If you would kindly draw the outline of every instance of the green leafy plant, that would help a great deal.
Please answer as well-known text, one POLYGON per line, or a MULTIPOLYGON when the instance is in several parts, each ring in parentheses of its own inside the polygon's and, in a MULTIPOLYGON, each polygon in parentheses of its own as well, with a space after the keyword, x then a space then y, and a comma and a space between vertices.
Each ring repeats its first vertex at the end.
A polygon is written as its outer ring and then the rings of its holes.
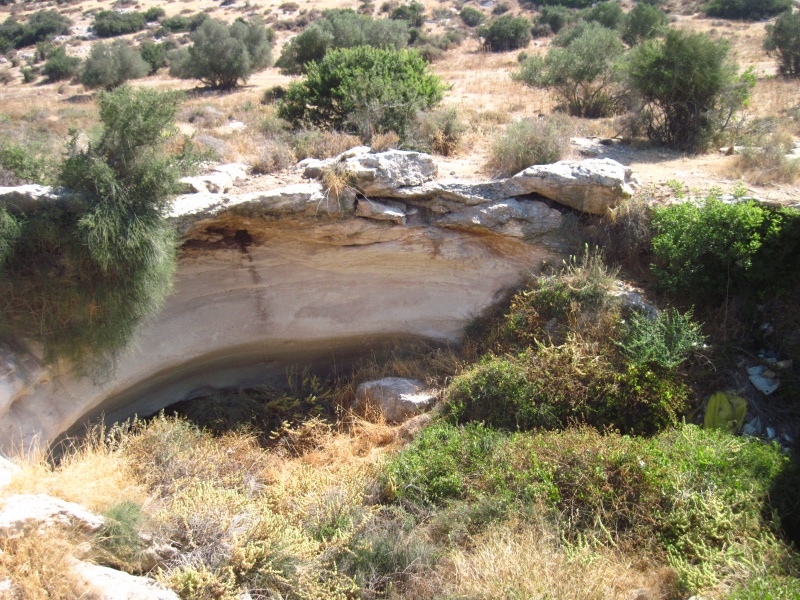
POLYGON ((704 337, 701 333, 699 324, 692 321, 692 310, 682 315, 675 308, 670 308, 653 315, 634 310, 622 328, 622 339, 617 342, 627 356, 630 362, 638 367, 652 365, 667 369, 674 369, 688 358, 690 353, 702 347, 704 337))
POLYGON ((472 7, 466 6, 460 10, 459 15, 464 24, 470 27, 476 27, 482 24, 485 20, 485 15, 479 10, 472 7))
POLYGON ((593 118, 613 115, 621 107, 620 91, 614 66, 625 49, 616 33, 598 24, 590 24, 579 29, 580 33, 569 41, 565 47, 552 47, 544 58, 538 55, 527 58, 520 66, 520 70, 512 75, 514 79, 532 87, 553 89, 560 103, 560 108, 572 115, 593 118))
POLYGON ((557 34, 566 26, 574 20, 574 15, 570 10, 562 6, 541 6, 536 20, 536 24, 542 26, 548 26, 552 33, 557 34))
POLYGON ((134 11, 122 13, 111 10, 103 10, 95 13, 93 29, 95 34, 99 37, 104 38, 114 37, 137 32, 145 28, 146 24, 146 18, 144 14, 134 11))
POLYGON ((779 17, 774 24, 767 25, 767 34, 764 41, 764 48, 778 58, 780 72, 783 76, 794 78, 800 77, 800 11, 787 11, 779 17))
POLYGON ((624 42, 631 46, 666 33, 669 22, 668 15, 655 6, 640 2, 626 15, 623 28, 622 38, 624 42))
POLYGON ((176 50, 170 57, 171 63, 170 74, 183 79, 196 79, 211 88, 229 90, 238 86, 240 82, 245 82, 254 73, 268 67, 272 62, 272 46, 275 33, 257 21, 245 22, 237 20, 230 25, 211 19, 206 19, 198 28, 190 34, 192 45, 187 49, 176 50))
POLYGON ((399 20, 408 22, 411 27, 419 28, 424 25, 424 18, 425 7, 422 3, 412 0, 410 3, 399 6, 392 11, 389 17, 392 20, 399 20))
POLYGON ((307 124, 340 130, 347 129, 359 132, 366 140, 375 133, 394 131, 403 139, 418 111, 437 105, 442 99, 444 88, 439 78, 429 73, 425 62, 416 52, 387 50, 363 46, 350 49, 331 50, 319 63, 310 64, 304 81, 291 84, 285 96, 278 104, 278 115, 295 125, 307 124))
POLYGON ((67 55, 66 50, 64 46, 57 46, 48 53, 47 58, 42 69, 42 72, 49 82, 56 82, 72 78, 77 73, 81 63, 81 58, 67 55))
POLYGON ((651 40, 632 49, 624 66, 630 87, 640 95, 644 103, 641 115, 648 138, 653 141, 684 150, 698 151, 703 149, 730 124, 735 113, 746 104, 756 81, 751 70, 737 76, 737 67, 728 57, 729 45, 723 41, 716 41, 701 33, 690 33, 678 30, 669 30, 664 40, 651 40))
POLYGON ((128 342, 141 321, 157 312, 170 289, 175 265, 175 239, 173 230, 165 219, 171 196, 180 190, 179 180, 191 161, 188 155, 178 156, 165 153, 161 147, 175 132, 172 123, 182 97, 180 93, 121 87, 98 96, 102 134, 87 145, 78 145, 77 134, 70 143, 68 156, 61 165, 58 181, 80 199, 79 210, 64 210, 57 202, 27 214, 12 215, 22 228, 4 262, 5 275, 0 281, 0 329, 4 335, 41 342, 48 361, 65 360, 68 365, 85 372, 99 371, 112 366, 114 354, 128 342))
POLYGON ((529 20, 523 17, 514 17, 509 15, 505 15, 493 20, 480 32, 486 43, 493 52, 503 52, 523 48, 528 45, 531 39, 531 24, 529 20))
POLYGON ((711 16, 735 19, 740 19, 757 20, 770 17, 790 9, 792 5, 791 0, 709 0, 706 5, 705 9, 707 14, 711 16))
POLYGON ((617 29, 621 28, 625 19, 625 14, 619 3, 614 0, 608 0, 599 2, 591 7, 586 9, 579 14, 580 18, 588 22, 595 22, 609 29, 617 29))
POLYGON ((130 46, 124 41, 118 40, 109 44, 101 42, 93 44, 89 55, 83 65, 80 75, 80 82, 87 88, 102 88, 109 90, 119 86, 128 80, 141 78, 146 76, 150 70, 150 65, 144 60, 139 52, 130 46))

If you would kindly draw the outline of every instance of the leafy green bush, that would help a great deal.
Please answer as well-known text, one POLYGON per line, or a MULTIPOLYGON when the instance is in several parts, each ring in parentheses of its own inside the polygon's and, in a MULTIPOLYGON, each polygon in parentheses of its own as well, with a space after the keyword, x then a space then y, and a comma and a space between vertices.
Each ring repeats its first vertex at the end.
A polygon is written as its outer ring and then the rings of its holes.
POLYGON ((55 168, 53 162, 50 158, 35 151, 31 144, 20 145, 6 140, 0 140, 0 167, 9 172, 24 183, 36 183, 46 185, 52 182, 55 168))
POLYGON ((104 38, 113 37, 138 32, 145 28, 146 24, 146 19, 144 14, 134 11, 123 13, 110 10, 98 11, 94 16, 94 22, 93 29, 95 34, 99 37, 104 38))
POLYGON ((157 43, 145 40, 141 44, 139 49, 141 57, 147 64, 149 68, 148 74, 154 74, 160 69, 168 65, 167 55, 169 50, 173 49, 171 45, 168 41, 157 43))
POLYGON ((554 34, 558 33, 575 18, 572 13, 566 7, 560 6, 542 6, 536 20, 536 25, 547 25, 554 34))
POLYGON ((32 46, 56 36, 68 34, 72 23, 67 17, 54 10, 39 10, 29 16, 25 24, 18 23, 14 17, 10 17, 0 25, 0 52, 4 53, 11 49, 32 46))
POLYGON ((747 101, 756 80, 751 70, 737 76, 737 65, 728 58, 728 44, 722 40, 714 40, 702 33, 690 33, 679 30, 669 30, 664 40, 653 40, 632 48, 624 68, 631 88, 640 95, 644 103, 641 116, 648 137, 653 141, 687 151, 702 150, 730 124, 732 117, 747 101))
MULTIPOLYGON (((587 429, 509 435, 475 424, 458 427, 439 422, 422 431, 408 447, 385 466, 384 481, 389 497, 412 506, 442 507, 454 501, 510 506, 507 511, 498 511, 499 519, 508 511, 525 520, 526 508, 543 503, 559 521, 564 539, 602 545, 645 548, 655 544, 666 554, 685 594, 715 587, 734 572, 741 581, 762 574, 764 569, 786 576, 793 573, 789 549, 776 532, 782 522, 772 517, 774 504, 791 499, 791 492, 776 496, 771 489, 791 461, 776 447, 686 425, 647 439, 610 434, 602 435, 587 429)), ((800 482, 795 474, 791 481, 797 486, 800 482)))
POLYGON ((130 501, 123 501, 112 505, 104 512, 105 523, 100 533, 101 537, 101 546, 104 551, 104 562, 110 563, 118 568, 130 567, 136 563, 136 555, 140 550, 142 546, 139 534, 144 518, 141 504, 130 501))
POLYGON ((162 20, 166 16, 166 12, 163 8, 154 6, 149 8, 142 13, 147 23, 155 22, 162 20))
POLYGON ((49 82, 56 82, 72 78, 77 72, 81 63, 81 58, 67 55, 66 50, 64 46, 57 46, 49 52, 42 70, 43 75, 47 78, 49 82))
POLYGON ((331 10, 325 12, 320 20, 305 29, 286 44, 276 64, 284 74, 303 74, 309 62, 321 60, 328 50, 336 48, 349 48, 359 46, 370 46, 380 48, 401 50, 407 45, 409 38, 408 26, 405 22, 371 18, 348 10, 331 10))
POLYGON ((47 360, 63 359, 71 366, 85 372, 109 367, 115 353, 129 341, 141 320, 157 313, 170 288, 175 265, 175 236, 164 218, 172 195, 180 190, 179 179, 187 165, 187 158, 163 154, 161 147, 175 131, 172 125, 181 97, 180 93, 121 87, 111 92, 100 92, 98 99, 103 130, 98 140, 80 147, 74 137, 61 168, 59 182, 83 198, 81 211, 65 211, 55 204, 26 216, 14 215, 23 229, 5 263, 5 276, 0 279, 0 330, 4 335, 42 342, 47 360))
POLYGON ((620 109, 621 96, 614 67, 625 49, 616 33, 598 24, 591 24, 580 29, 581 33, 570 41, 566 47, 559 47, 555 42, 544 58, 538 55, 527 58, 520 66, 520 70, 512 75, 514 79, 532 87, 553 89, 559 101, 559 108, 574 116, 594 118, 613 115, 620 109))
POLYGON ((783 76, 795 78, 800 77, 800 11, 788 11, 780 16, 773 24, 767 25, 767 34, 764 41, 764 48, 772 54, 776 55, 779 61, 780 72, 783 76))
POLYGON ((191 16, 177 15, 164 19, 161 23, 161 28, 167 32, 174 33, 194 31, 198 29, 206 20, 210 18, 207 14, 202 12, 191 16))
POLYGON ((613 0, 608 0, 599 2, 590 8, 584 10, 578 15, 585 21, 598 23, 604 27, 611 29, 619 29, 622 25, 625 18, 625 14, 617 1, 613 0))
POLYGON ((420 28, 424 25, 424 16, 425 6, 421 3, 414 0, 408 4, 405 4, 398 7, 393 10, 389 17, 392 20, 399 20, 406 21, 411 27, 420 28))
POLYGON ((307 124, 340 130, 349 129, 360 132, 367 139, 374 133, 394 131, 403 137, 410 127, 417 112, 436 105, 442 100, 444 87, 438 77, 428 73, 426 64, 416 52, 387 50, 363 46, 350 49, 340 49, 329 51, 320 62, 310 64, 304 81, 291 84, 284 99, 278 104, 278 115, 295 125, 307 124))
POLYGON ((470 27, 476 27, 482 24, 485 19, 485 15, 479 10, 472 7, 466 6, 460 10, 459 15, 464 24, 470 27))
POLYGON ((654 270, 662 287, 671 293, 703 299, 719 300, 729 294, 736 294, 742 291, 763 291, 788 285, 798 268, 798 254, 800 250, 800 214, 794 209, 771 209, 754 201, 727 203, 713 195, 700 202, 686 202, 656 209, 653 215, 653 253, 656 259, 654 270))
POLYGON ((85 87, 90 89, 97 88, 112 89, 129 80, 145 77, 150 72, 150 66, 142 57, 140 53, 123 40, 118 40, 109 44, 100 42, 93 44, 90 53, 83 66, 80 76, 80 81, 85 87))
POLYGON ((669 20, 666 14, 655 6, 639 2, 625 17, 622 37, 623 41, 631 46, 665 33, 668 27, 669 20))
POLYGON ((527 46, 531 39, 531 23, 525 17, 516 17, 505 15, 493 20, 484 29, 481 34, 484 38, 486 43, 493 52, 501 52, 518 49, 527 46))
POLYGON ((773 16, 787 10, 791 9, 792 4, 791 0, 709 0, 705 8, 707 14, 711 16, 735 19, 740 19, 757 20, 773 16))
POLYGON ((170 57, 171 61, 170 74, 183 79, 196 79, 211 88, 229 90, 238 86, 240 81, 245 82, 253 73, 267 68, 272 62, 272 46, 275 33, 257 21, 245 22, 237 20, 229 26, 213 19, 206 19, 199 28, 190 34, 192 45, 187 49, 176 50, 170 57))
POLYGON ((508 125, 505 131, 496 138, 492 145, 487 165, 496 176, 510 176, 536 164, 549 164, 561 159, 568 144, 571 127, 566 119, 550 117, 542 120, 523 119, 515 121, 508 125))
POLYGON ((689 354, 702 346, 704 338, 700 331, 700 325, 692 321, 692 310, 682 316, 674 307, 652 315, 635 310, 622 328, 622 339, 617 342, 627 356, 630 362, 636 366, 654 365, 666 369, 673 369, 685 361, 689 354))

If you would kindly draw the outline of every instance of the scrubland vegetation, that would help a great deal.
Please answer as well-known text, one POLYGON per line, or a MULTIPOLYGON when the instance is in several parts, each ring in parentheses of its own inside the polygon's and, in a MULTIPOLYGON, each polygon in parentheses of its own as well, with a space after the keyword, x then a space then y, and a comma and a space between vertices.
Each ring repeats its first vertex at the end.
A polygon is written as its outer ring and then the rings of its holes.
MULTIPOLYGON (((603 217, 574 216, 575 228, 588 243, 566 262, 529 277, 471 325, 459 349, 405 348, 326 379, 298 366, 282 385, 226 391, 179 408, 181 413, 94 431, 57 455, 27 461, 4 493, 45 492, 80 503, 108 518, 100 535, 34 535, 0 542, 0 579, 11 578, 24 598, 82 598, 63 565, 68 554, 155 578, 186 598, 311 598, 665 598, 800 599, 798 468, 793 446, 700 427, 705 399, 720 389, 742 389, 741 365, 759 364, 767 350, 800 364, 797 307, 800 229, 798 210, 750 200, 746 187, 690 189, 670 173, 669 194, 644 185, 635 198, 603 217), (349 412, 357 382, 383 375, 416 376, 441 391, 438 408, 403 425, 389 425, 349 412), (643 303, 626 302, 620 280, 641 286, 643 303), (152 547, 169 550, 153 559, 152 547)), ((0 335, 39 341, 48 359, 90 373, 108 370, 143 318, 156 312, 170 288, 178 241, 165 216, 180 176, 202 159, 246 160, 257 176, 280 172, 305 157, 330 157, 361 143, 420 150, 460 160, 497 177, 573 155, 568 138, 589 131, 655 156, 673 149, 693 157, 723 145, 730 148, 729 179, 762 186, 797 183, 800 161, 790 155, 799 134, 796 86, 800 13, 784 1, 636 2, 555 1, 477 6, 361 2, 357 10, 318 10, 293 3, 226 14, 153 8, 89 13, 98 41, 86 45, 85 61, 72 52, 66 9, 16 10, 0 26, 0 51, 8 53, 5 84, 37 90, 59 81, 74 99, 47 110, 40 105, 0 108, 0 184, 60 184, 82 193, 79 210, 46 209, 27 216, 0 209, 0 335), (452 97, 468 98, 458 52, 469 70, 484 62, 499 71, 512 93, 496 104, 460 106, 452 97), (719 19, 771 19, 743 53, 724 36, 726 23, 677 13, 698 11, 719 19), (767 113, 754 99, 784 85, 790 101, 767 113), (536 97, 547 115, 506 99, 536 97), (768 51, 773 75, 744 66, 764 58, 768 51), (152 88, 198 86, 185 94, 152 88), (83 103, 83 92, 96 89, 96 102, 83 103), (243 131, 224 130, 234 120, 244 123, 243 131)), ((789 372, 774 395, 747 397, 759 415, 796 436, 797 377, 789 372)))

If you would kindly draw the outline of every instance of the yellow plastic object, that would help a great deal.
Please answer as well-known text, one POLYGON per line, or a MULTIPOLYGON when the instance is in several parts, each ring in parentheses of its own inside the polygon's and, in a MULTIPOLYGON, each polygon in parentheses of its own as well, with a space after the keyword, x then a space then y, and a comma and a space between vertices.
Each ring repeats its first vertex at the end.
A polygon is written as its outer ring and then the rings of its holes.
POLYGON ((705 415, 703 427, 707 429, 715 428, 718 429, 723 429, 733 434, 737 433, 743 424, 747 409, 747 400, 731 393, 721 392, 717 392, 710 397, 705 415))

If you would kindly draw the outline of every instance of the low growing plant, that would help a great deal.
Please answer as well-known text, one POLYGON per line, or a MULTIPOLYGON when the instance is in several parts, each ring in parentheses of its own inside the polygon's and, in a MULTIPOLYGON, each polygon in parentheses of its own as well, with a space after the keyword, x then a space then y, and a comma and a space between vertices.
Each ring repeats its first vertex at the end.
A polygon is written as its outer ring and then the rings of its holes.
POLYGON ((622 339, 616 342, 622 349, 631 363, 638 367, 650 365, 666 369, 674 369, 688 358, 689 354, 703 346, 704 337, 700 330, 700 324, 693 322, 691 310, 682 315, 675 308, 669 308, 654 315, 634 310, 622 328, 622 339))

